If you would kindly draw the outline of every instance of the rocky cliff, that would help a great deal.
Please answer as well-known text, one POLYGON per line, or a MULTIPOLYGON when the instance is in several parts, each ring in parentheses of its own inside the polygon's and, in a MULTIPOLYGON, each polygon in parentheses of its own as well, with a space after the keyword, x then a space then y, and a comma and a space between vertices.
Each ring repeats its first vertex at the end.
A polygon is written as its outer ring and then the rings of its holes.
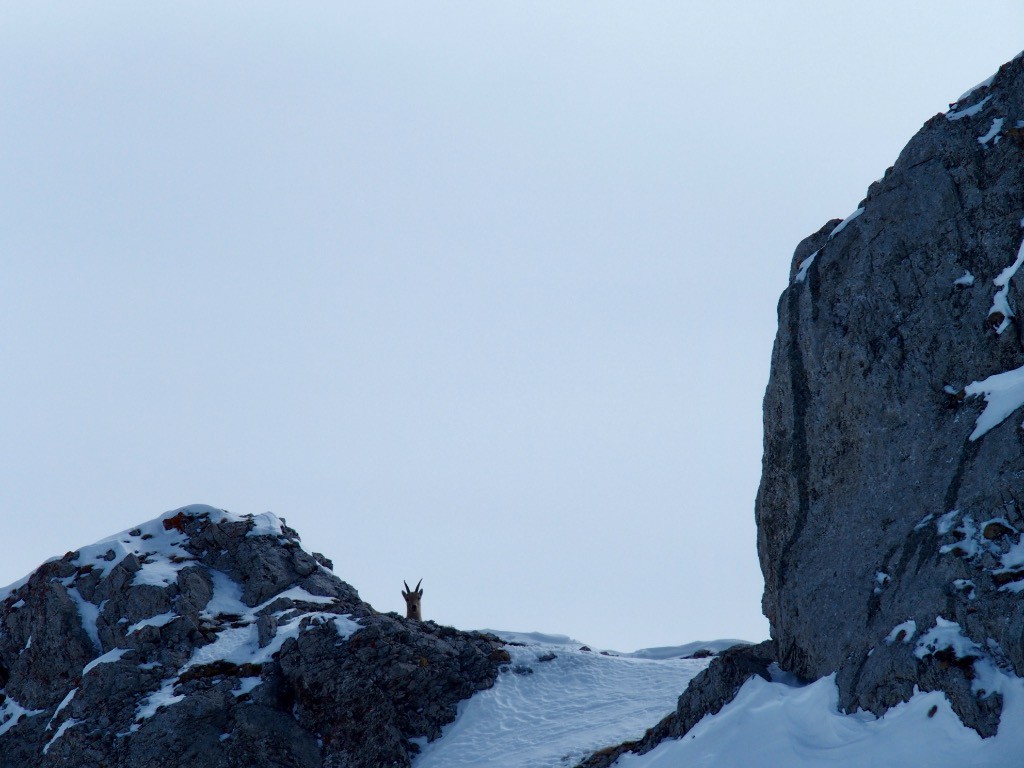
POLYGON ((238 516, 207 506, 190 506, 46 563, 24 580, 0 592, 0 768, 28 768, 71 765, 81 768, 233 767, 362 768, 409 765, 418 738, 433 739, 455 717, 457 702, 493 684, 499 664, 508 657, 497 638, 377 613, 332 572, 327 558, 304 550, 296 533, 273 515, 238 516))
POLYGON ((1024 287, 1024 163, 1024 53, 927 122, 847 219, 833 219, 798 245, 778 311, 779 324, 765 398, 763 475, 756 501, 758 552, 765 579, 763 609, 771 624, 771 642, 727 652, 693 680, 673 713, 638 741, 603 750, 582 763, 580 768, 606 768, 625 752, 646 753, 664 739, 680 737, 705 715, 718 712, 753 674, 768 678, 773 664, 808 681, 836 673, 842 710, 881 713, 919 691, 942 690, 963 722, 986 737, 997 732, 1002 708, 1001 682, 1024 673, 1024 287))
POLYGON ((763 476, 756 503, 759 555, 766 582, 763 603, 781 666, 811 680, 837 671, 843 709, 880 713, 919 689, 945 691, 962 720, 985 736, 995 731, 1001 706, 993 669, 1024 675, 1024 507, 1024 412, 1024 327, 1020 315, 1024 228, 1024 58, 1019 57, 925 124, 847 220, 830 222, 797 247, 789 286, 779 302, 779 326, 765 400, 763 476))

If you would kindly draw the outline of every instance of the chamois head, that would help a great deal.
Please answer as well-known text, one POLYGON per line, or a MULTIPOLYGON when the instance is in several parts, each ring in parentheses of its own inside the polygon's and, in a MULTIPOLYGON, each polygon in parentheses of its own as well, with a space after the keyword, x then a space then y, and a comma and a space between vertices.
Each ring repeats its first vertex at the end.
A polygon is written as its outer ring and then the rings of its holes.
POLYGON ((420 588, 422 578, 417 584, 415 589, 410 590, 407 583, 403 581, 405 588, 402 593, 407 605, 407 618, 422 621, 421 606, 421 599, 424 591, 420 588))

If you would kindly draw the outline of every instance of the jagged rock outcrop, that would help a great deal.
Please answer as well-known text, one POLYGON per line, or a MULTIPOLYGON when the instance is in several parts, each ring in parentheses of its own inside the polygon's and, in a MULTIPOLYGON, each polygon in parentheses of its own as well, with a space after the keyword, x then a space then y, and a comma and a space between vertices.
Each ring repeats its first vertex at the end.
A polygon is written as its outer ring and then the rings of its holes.
POLYGON ((782 667, 811 680, 837 671, 843 709, 881 712, 920 689, 945 691, 962 720, 984 735, 994 734, 1002 702, 987 674, 995 669, 1024 675, 1024 543, 1022 407, 1024 400, 1024 345, 1019 270, 1024 254, 1024 58, 1019 57, 923 127, 847 221, 829 224, 799 245, 790 282, 779 303, 779 328, 764 405, 765 443, 762 480, 757 499, 758 548, 766 583, 763 603, 782 667))
POLYGON ((238 516, 203 505, 172 511, 151 522, 44 564, 27 579, 0 593, 0 768, 31 768, 62 765, 90 768, 228 767, 363 768, 409 765, 418 738, 433 739, 455 717, 457 702, 493 684, 500 663, 508 658, 498 638, 377 613, 331 571, 330 560, 303 549, 296 533, 273 515, 238 516))

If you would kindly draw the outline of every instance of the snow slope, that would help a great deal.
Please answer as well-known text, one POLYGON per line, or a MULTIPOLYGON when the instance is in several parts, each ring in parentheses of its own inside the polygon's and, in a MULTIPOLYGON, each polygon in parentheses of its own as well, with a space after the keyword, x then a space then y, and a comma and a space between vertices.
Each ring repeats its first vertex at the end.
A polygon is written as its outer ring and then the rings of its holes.
POLYGON ((1024 731, 1018 727, 1024 719, 1024 680, 1006 677, 1002 689, 1005 709, 998 735, 984 740, 960 723, 942 692, 919 693, 880 718, 864 712, 848 715, 840 713, 834 675, 802 687, 779 681, 770 683, 756 677, 746 683, 735 700, 715 716, 702 719, 684 738, 663 743, 645 756, 625 755, 614 764, 621 768, 747 768, 758 765, 792 768, 862 768, 866 766, 927 766, 931 768, 997 768, 1021 765, 1024 750, 1024 731))
MULTIPOLYGON (((1024 748, 1024 730, 1014 726, 1024 721, 1024 681, 991 668, 984 683, 1004 696, 1003 724, 996 736, 985 740, 961 724, 942 692, 921 692, 878 719, 866 711, 843 715, 838 708, 838 692, 832 675, 805 686, 777 668, 772 683, 755 676, 742 687, 735 700, 716 715, 703 718, 683 739, 666 741, 647 755, 624 754, 615 764, 618 768, 743 768, 757 765, 778 768, 862 768, 866 766, 928 766, 932 768, 997 768, 1021 765, 1024 748)), ((523 644, 509 647, 513 662, 493 687, 460 704, 459 716, 438 741, 424 745, 412 768, 570 768, 599 748, 637 738, 675 708, 676 699, 688 682, 707 665, 708 659, 644 658, 673 655, 670 650, 608 656, 580 650, 580 644, 564 636, 499 632, 504 639, 523 644)), ((728 640, 679 648, 726 646, 728 640)))
POLYGON ((414 768, 456 768, 465 767, 536 768, 572 766, 597 749, 636 738, 676 708, 676 701, 692 677, 708 665, 708 659, 642 658, 636 654, 610 655, 581 650, 581 644, 564 636, 495 632, 504 639, 518 644, 506 646, 512 658, 507 671, 500 675, 494 687, 461 704, 457 720, 445 729, 443 737, 425 746, 413 763, 414 768))

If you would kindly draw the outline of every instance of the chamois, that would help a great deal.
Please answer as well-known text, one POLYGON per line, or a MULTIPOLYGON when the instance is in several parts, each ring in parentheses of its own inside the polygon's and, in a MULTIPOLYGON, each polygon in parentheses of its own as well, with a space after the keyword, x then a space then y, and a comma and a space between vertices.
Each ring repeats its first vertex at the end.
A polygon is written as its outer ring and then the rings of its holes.
POLYGON ((422 578, 417 584, 415 589, 410 590, 407 583, 403 581, 405 588, 402 593, 407 605, 407 618, 419 621, 422 621, 421 602, 423 591, 420 587, 422 578))

